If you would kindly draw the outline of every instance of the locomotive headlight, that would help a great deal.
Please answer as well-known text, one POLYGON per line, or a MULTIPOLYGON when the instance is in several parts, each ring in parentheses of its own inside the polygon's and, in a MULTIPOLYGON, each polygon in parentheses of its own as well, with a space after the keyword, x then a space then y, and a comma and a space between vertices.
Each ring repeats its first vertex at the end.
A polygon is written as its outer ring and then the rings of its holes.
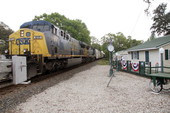
POLYGON ((34 39, 42 39, 42 36, 34 36, 34 39))
POLYGON ((19 32, 23 34, 25 32, 22 30, 19 32))
POLYGON ((27 52, 27 49, 24 49, 23 51, 24 53, 27 52))
POLYGON ((24 30, 21 30, 20 32, 20 36, 23 37, 24 35, 24 30))
POLYGON ((5 50, 5 53, 8 53, 8 50, 5 50))

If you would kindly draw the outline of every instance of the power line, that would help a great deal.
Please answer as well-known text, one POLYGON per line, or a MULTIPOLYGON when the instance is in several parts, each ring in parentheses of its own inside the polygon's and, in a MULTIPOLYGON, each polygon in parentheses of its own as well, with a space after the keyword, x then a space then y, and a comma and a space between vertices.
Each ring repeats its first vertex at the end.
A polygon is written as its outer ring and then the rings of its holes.
POLYGON ((136 27, 136 25, 137 25, 143 11, 144 5, 143 5, 140 12, 134 25, 131 31, 130 36, 132 35, 136 27))

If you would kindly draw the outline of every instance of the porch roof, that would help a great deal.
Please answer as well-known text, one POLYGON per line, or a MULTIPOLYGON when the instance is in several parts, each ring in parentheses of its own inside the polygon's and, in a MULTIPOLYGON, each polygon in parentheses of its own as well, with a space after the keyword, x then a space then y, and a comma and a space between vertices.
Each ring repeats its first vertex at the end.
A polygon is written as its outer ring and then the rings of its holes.
POLYGON ((135 51, 148 50, 157 49, 166 44, 170 43, 170 35, 168 35, 166 36, 160 37, 150 41, 148 41, 144 43, 134 47, 128 49, 126 50, 130 52, 131 51, 135 51))

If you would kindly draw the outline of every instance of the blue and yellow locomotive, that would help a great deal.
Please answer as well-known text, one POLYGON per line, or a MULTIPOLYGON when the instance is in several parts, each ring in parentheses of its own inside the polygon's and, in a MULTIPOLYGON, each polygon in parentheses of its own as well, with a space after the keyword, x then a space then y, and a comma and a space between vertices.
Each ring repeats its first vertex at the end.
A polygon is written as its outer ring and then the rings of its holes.
POLYGON ((46 21, 39 20, 41 21, 35 21, 27 22, 21 25, 19 30, 9 36, 9 55, 14 55, 27 56, 27 64, 28 78, 30 78, 38 74, 42 74, 44 72, 49 71, 53 71, 59 69, 76 64, 83 62, 86 62, 90 60, 94 60, 96 57, 96 49, 92 48, 85 43, 77 40, 69 35, 68 33, 54 25, 46 21))

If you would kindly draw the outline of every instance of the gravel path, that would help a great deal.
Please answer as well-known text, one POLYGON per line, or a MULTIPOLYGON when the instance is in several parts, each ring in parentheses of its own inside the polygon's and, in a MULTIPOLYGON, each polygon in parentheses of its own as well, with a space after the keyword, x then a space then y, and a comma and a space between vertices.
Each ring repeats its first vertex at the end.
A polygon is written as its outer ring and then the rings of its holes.
POLYGON ((8 111, 11 113, 170 113, 170 92, 164 92, 160 94, 156 94, 152 93, 148 87, 149 79, 130 74, 122 72, 115 72, 116 77, 113 78, 109 86, 110 87, 106 87, 108 82, 110 79, 108 76, 109 69, 110 67, 105 65, 105 66, 101 65, 97 65, 92 67, 87 70, 77 73, 71 78, 67 80, 61 82, 43 91, 42 93, 36 94, 26 100, 26 102, 19 104, 15 109, 8 111))

